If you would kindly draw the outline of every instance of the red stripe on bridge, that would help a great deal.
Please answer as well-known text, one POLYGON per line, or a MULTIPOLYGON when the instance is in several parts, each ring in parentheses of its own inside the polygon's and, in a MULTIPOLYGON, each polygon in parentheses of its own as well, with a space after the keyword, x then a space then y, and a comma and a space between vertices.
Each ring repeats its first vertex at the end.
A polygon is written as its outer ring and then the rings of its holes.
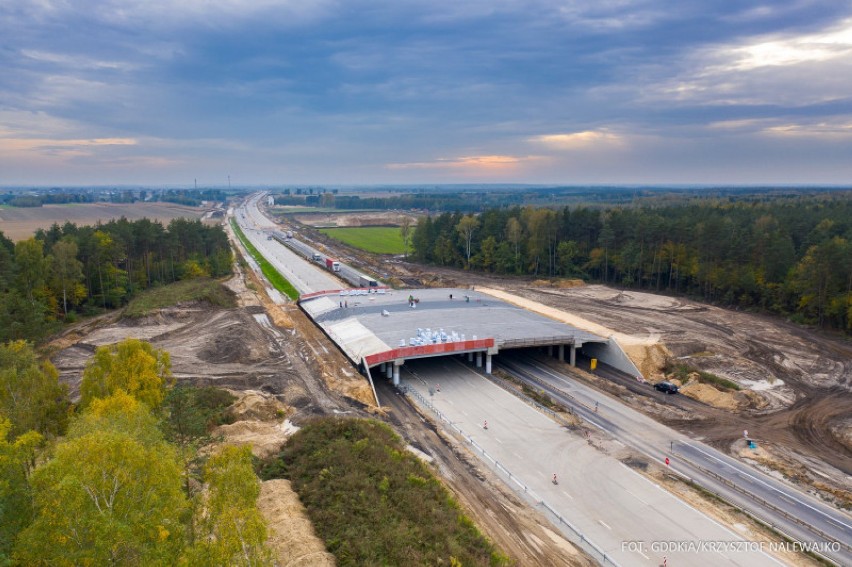
POLYGON ((374 354, 364 357, 366 365, 371 367, 381 363, 399 359, 439 355, 465 351, 481 350, 492 348, 495 343, 493 338, 441 343, 418 346, 402 347, 374 354))

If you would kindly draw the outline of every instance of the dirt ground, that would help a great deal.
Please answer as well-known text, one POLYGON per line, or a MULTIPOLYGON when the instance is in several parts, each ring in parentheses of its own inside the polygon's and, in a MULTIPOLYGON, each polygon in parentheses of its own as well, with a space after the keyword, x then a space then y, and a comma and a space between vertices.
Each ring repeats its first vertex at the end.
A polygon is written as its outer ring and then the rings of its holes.
POLYGON ((161 221, 165 224, 175 218, 200 218, 211 209, 191 207, 170 203, 153 202, 149 203, 138 202, 125 204, 111 203, 94 203, 59 205, 48 205, 30 208, 6 207, 0 208, 0 230, 7 237, 15 241, 30 238, 38 228, 48 229, 54 222, 62 225, 67 221, 80 225, 94 225, 99 221, 106 222, 123 216, 132 221, 144 218, 161 221))
POLYGON ((306 213, 293 215, 293 219, 303 225, 314 227, 350 227, 373 226, 400 226, 404 218, 410 219, 413 225, 417 223, 418 216, 413 214, 394 211, 376 211, 378 212, 350 213, 306 213))

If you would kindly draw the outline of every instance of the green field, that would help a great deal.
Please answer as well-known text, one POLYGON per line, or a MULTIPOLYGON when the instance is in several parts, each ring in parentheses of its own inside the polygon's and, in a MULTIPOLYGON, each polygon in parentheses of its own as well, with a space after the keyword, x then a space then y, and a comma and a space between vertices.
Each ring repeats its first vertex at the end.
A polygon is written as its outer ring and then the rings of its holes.
POLYGON ((233 229, 240 240, 260 267, 263 274, 276 290, 283 293, 293 300, 299 299, 299 294, 293 285, 270 264, 251 243, 232 217, 231 224, 233 229))
POLYGON ((403 241, 399 227, 342 227, 340 228, 325 228, 320 230, 323 234, 347 244, 365 251, 378 254, 401 254, 405 252, 403 241))

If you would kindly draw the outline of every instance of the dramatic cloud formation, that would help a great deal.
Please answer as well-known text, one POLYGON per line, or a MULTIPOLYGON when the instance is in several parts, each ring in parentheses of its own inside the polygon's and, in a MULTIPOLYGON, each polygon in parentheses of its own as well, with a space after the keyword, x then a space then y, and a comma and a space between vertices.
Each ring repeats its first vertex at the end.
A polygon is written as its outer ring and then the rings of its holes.
POLYGON ((834 0, 722 0, 718 1, 602 0, 595 2, 539 0, 398 1, 202 0, 78 0, 11 0, 0 4, 0 66, 0 184, 192 184, 225 185, 229 174, 237 184, 487 182, 565 183, 851 183, 852 169, 852 5, 834 0))

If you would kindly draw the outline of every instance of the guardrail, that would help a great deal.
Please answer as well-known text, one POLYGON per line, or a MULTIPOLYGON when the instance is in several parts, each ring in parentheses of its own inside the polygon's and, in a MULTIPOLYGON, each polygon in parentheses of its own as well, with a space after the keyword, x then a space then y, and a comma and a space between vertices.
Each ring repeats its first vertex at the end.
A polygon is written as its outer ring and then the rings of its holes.
MULTIPOLYGON (((808 529, 815 534, 830 542, 836 542, 849 551, 851 546, 843 542, 839 542, 827 534, 778 508, 772 504, 716 473, 699 465, 681 453, 677 453, 672 445, 671 453, 688 465, 718 480, 727 486, 741 493, 762 504, 766 507, 780 513, 786 518, 808 529)), ((728 498, 700 484, 699 487, 761 524, 775 531, 791 541, 796 541, 796 538, 786 533, 777 526, 758 517, 751 511, 733 502, 728 498)), ((568 398, 578 405, 582 406, 590 411, 594 411, 591 407, 580 401, 569 393, 559 388, 547 384, 524 371, 523 378, 544 388, 552 388, 568 398)), ((668 470, 673 474, 692 483, 698 484, 694 478, 670 468, 668 470)), ((839 565, 835 560, 815 550, 810 552, 834 565, 839 565)), ((512 370, 516 375, 522 371, 512 370)), ((548 412, 547 408, 541 408, 548 412)))
MULTIPOLYGON (((698 464, 693 460, 678 452, 672 447, 671 453, 692 467, 716 479, 731 488, 783 516, 788 520, 800 525, 828 542, 836 543, 848 551, 852 551, 852 547, 847 543, 840 541, 810 524, 792 515, 750 491, 740 486, 721 475, 698 464)), ((784 533, 776 526, 768 522, 755 518, 762 523, 791 539, 796 539, 784 533)), ((721 499, 744 512, 754 518, 754 516, 743 508, 732 503, 723 497, 712 491, 708 490, 721 499)), ((817 552, 814 552, 828 560, 834 562, 829 558, 817 552)))
POLYGON ((497 470, 505 475, 527 495, 553 515, 558 521, 569 529, 579 540, 579 545, 583 546, 601 558, 602 564, 621 567, 616 561, 599 547, 574 525, 549 504, 541 498, 507 468, 489 454, 465 432, 450 420, 428 400, 417 391, 401 384, 398 388, 404 395, 414 398, 431 411, 442 421, 448 425, 481 454, 486 460, 491 462, 497 470))

